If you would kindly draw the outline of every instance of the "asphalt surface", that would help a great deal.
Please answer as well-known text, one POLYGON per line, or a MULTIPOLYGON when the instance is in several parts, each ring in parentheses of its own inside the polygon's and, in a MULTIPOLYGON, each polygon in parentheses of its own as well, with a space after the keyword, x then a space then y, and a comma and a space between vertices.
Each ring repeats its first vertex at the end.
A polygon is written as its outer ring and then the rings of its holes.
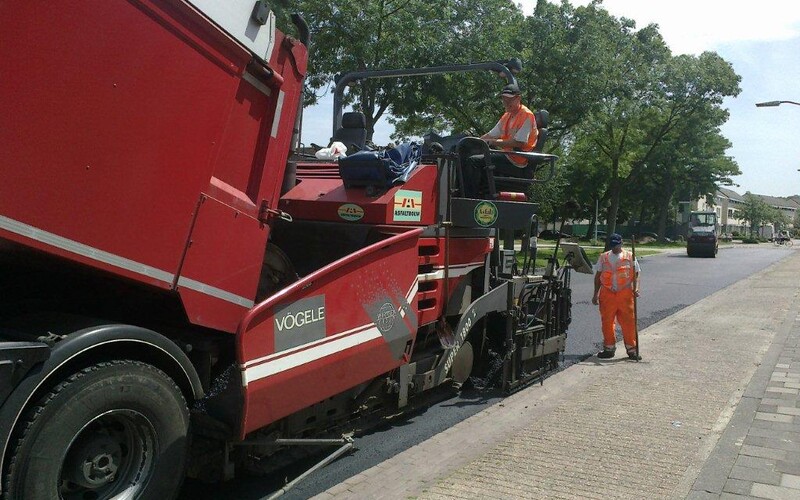
MULTIPOLYGON (((643 329, 696 302, 764 268, 789 254, 790 249, 769 244, 751 245, 737 245, 721 248, 717 258, 689 258, 683 250, 676 250, 666 253, 638 258, 641 268, 641 296, 638 301, 639 330, 643 329)), ((573 321, 570 327, 565 356, 568 363, 587 354, 593 354, 603 346, 597 307, 591 304, 593 285, 593 276, 576 274, 572 279, 573 299, 573 321)), ((641 345, 642 355, 646 350, 646 345, 641 345)))
POLYGON ((642 362, 630 362, 625 355, 606 360, 593 356, 549 377, 543 385, 534 384, 425 441, 354 476, 312 498, 316 500, 407 499, 432 500, 475 499, 565 499, 582 498, 604 500, 676 499, 703 500, 764 498, 794 500, 800 499, 800 453, 798 449, 800 410, 800 251, 790 255, 640 331, 639 340, 648 347, 642 362))
MULTIPOLYGON (((763 244, 750 246, 740 245, 721 249, 717 258, 688 258, 684 252, 679 251, 639 258, 642 269, 642 295, 638 302, 639 328, 643 329, 692 304, 705 297, 761 270, 791 253, 790 249, 763 244)), ((313 496, 433 436, 502 399, 498 391, 476 391, 472 390, 448 397, 442 401, 356 439, 356 451, 313 473, 303 482, 282 497, 289 499, 301 499, 313 496)), ((601 344, 600 323, 596 307, 591 304, 593 276, 574 274, 572 279, 573 299, 573 320, 570 327, 564 361, 565 368, 596 352, 601 344)), ((188 480, 179 498, 220 498, 255 499, 267 498, 270 494, 315 462, 306 460, 280 477, 265 478, 243 477, 222 485, 204 485, 188 480)), ((640 345, 642 356, 647 357, 647 344, 640 345)))

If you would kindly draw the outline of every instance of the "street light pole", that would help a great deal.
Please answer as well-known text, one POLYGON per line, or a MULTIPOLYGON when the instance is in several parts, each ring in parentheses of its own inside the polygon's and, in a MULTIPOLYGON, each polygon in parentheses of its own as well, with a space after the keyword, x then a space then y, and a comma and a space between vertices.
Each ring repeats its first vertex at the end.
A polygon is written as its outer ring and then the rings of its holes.
MULTIPOLYGON (((778 101, 771 101, 756 103, 756 107, 776 107, 782 104, 791 104, 800 106, 800 103, 793 101, 783 100, 778 101)), ((797 170, 800 172, 800 169, 797 170)))
POLYGON ((800 106, 800 103, 792 101, 785 100, 782 100, 778 101, 771 101, 756 103, 756 107, 776 107, 780 105, 781 104, 791 104, 800 106))

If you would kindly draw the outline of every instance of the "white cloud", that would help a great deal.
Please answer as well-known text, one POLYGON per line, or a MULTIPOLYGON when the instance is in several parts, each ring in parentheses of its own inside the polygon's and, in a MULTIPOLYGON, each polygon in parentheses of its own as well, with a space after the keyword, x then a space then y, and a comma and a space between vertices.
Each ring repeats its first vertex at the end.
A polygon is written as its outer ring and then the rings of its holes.
MULTIPOLYGON (((639 28, 651 23, 658 24, 662 35, 674 54, 698 54, 706 50, 714 50, 723 44, 740 41, 773 41, 790 39, 800 35, 800 3, 793 0, 761 0, 757 2, 736 0, 604 0, 602 6, 615 17, 626 17, 634 20, 639 28)), ((537 0, 525 0, 520 2, 525 13, 530 14, 535 6, 537 0)), ((570 1, 574 5, 588 5, 588 0, 570 1)))

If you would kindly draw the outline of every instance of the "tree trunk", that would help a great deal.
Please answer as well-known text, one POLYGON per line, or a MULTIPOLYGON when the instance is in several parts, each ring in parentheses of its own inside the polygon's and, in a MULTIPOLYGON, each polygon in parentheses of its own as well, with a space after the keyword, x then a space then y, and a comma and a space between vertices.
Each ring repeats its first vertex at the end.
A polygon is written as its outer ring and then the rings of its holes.
POLYGON ((635 222, 636 226, 635 230, 637 234, 641 234, 642 230, 643 223, 645 219, 646 210, 644 202, 640 202, 640 209, 639 214, 638 221, 635 222))
POLYGON ((662 243, 665 242, 666 236, 665 237, 667 219, 669 212, 669 198, 667 201, 660 204, 658 216, 657 227, 658 241, 662 243))
POLYGON ((609 236, 616 231, 616 222, 620 201, 620 180, 617 178, 613 178, 610 187, 610 205, 608 209, 606 225, 607 229, 607 233, 609 236))
POLYGON ((597 226, 597 219, 595 213, 593 213, 591 217, 591 221, 589 225, 587 230, 586 237, 589 239, 593 239, 596 226, 597 226))
MULTIPOLYGON (((658 223, 657 233, 659 242, 665 242, 666 236, 666 227, 667 219, 675 190, 674 182, 671 178, 666 185, 661 198, 661 202, 659 204, 658 223)), ((677 240, 677 225, 676 223, 675 237, 677 240)))
POLYGON ((368 79, 365 79, 360 81, 361 92, 360 99, 360 106, 361 110, 365 116, 366 140, 371 141, 374 134, 374 128, 376 120, 375 115, 375 97, 372 88, 368 79))

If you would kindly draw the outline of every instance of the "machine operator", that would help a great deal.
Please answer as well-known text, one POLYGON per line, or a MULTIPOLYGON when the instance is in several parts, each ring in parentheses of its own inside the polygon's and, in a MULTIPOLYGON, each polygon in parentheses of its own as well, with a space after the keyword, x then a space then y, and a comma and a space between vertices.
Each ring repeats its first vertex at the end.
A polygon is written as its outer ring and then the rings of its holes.
MULTIPOLYGON (((502 100, 505 111, 493 129, 480 137, 492 147, 505 151, 532 151, 536 145, 538 137, 538 131, 535 117, 533 112, 521 103, 521 93, 517 84, 510 84, 505 86, 499 95, 502 100)), ((482 154, 470 156, 466 159, 463 171, 465 196, 473 198, 478 197, 480 192, 480 185, 486 165, 486 160, 482 154)), ((520 169, 527 167, 527 159, 522 156, 510 154, 500 155, 492 155, 492 161, 496 174, 514 177, 520 176, 520 169)))

